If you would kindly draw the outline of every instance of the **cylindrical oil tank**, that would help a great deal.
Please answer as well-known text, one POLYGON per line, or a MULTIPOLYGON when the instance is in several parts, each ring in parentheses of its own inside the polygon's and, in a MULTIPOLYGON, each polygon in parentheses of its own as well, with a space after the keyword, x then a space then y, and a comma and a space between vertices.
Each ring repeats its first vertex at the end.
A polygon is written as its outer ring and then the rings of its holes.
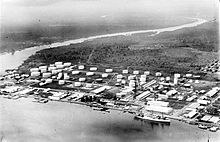
POLYGON ((118 74, 117 77, 117 79, 122 79, 124 77, 120 74, 118 74))
POLYGON ((55 62, 55 66, 60 65, 64 64, 62 63, 64 62, 55 62))
POLYGON ((103 73, 102 76, 102 78, 104 78, 108 77, 108 74, 107 73, 103 73))
POLYGON ((47 73, 43 73, 42 76, 43 78, 47 78, 51 77, 51 73, 49 72, 45 72, 47 73))
POLYGON ((63 67, 67 67, 71 66, 71 63, 70 62, 67 62, 63 64, 65 66, 63 67))
POLYGON ((39 66, 40 71, 42 69, 47 69, 47 66, 39 66))
POLYGON ((123 75, 124 74, 128 74, 128 70, 122 70, 123 75))
POLYGON ((162 76, 162 73, 161 72, 157 72, 156 71, 155 76, 160 77, 158 76, 162 76))
POLYGON ((97 67, 90 67, 90 71, 97 71, 97 67))
POLYGON ((90 76, 94 75, 94 72, 88 72, 87 71, 86 76, 90 76))
POLYGON ((105 72, 109 73, 113 72, 113 69, 105 69, 105 72))
POLYGON ((40 72, 31 72, 31 76, 34 77, 40 76, 40 72))
POLYGON ((43 73, 47 72, 47 69, 45 68, 41 69, 40 68, 41 73, 43 73))
POLYGON ((74 86, 79 87, 81 86, 81 82, 76 82, 75 81, 74 86))
POLYGON ((52 70, 56 70, 56 67, 50 67, 52 66, 48 67, 48 71, 51 71, 52 73, 52 70))
POLYGON ((80 83, 81 82, 83 82, 87 79, 85 78, 79 78, 80 83))
POLYGON ((84 65, 80 65, 79 64, 78 69, 82 70, 86 68, 85 67, 84 65))
POLYGON ((32 68, 31 67, 30 72, 38 72, 40 70, 37 68, 32 68))
POLYGON ((73 73, 71 74, 76 75, 80 73, 80 72, 75 70, 71 72, 73 73))
POLYGON ((150 75, 150 71, 146 71, 145 70, 144 75, 150 75))
POLYGON ((59 69, 63 69, 64 67, 64 65, 56 65, 56 68, 59 69))

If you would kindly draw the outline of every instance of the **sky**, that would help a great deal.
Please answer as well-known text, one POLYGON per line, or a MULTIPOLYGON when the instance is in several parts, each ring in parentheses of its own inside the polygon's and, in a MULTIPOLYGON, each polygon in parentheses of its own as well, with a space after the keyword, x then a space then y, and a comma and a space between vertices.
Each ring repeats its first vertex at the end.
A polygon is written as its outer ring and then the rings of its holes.
POLYGON ((107 16, 128 17, 133 14, 139 14, 146 15, 144 14, 158 15, 162 15, 166 16, 169 15, 178 15, 197 16, 203 16, 204 14, 208 14, 214 17, 218 16, 217 15, 218 6, 218 0, 1 0, 1 24, 8 25, 22 25, 35 24, 39 22, 46 23, 53 23, 78 22, 82 21, 91 22, 95 22, 99 18, 106 18, 107 16))

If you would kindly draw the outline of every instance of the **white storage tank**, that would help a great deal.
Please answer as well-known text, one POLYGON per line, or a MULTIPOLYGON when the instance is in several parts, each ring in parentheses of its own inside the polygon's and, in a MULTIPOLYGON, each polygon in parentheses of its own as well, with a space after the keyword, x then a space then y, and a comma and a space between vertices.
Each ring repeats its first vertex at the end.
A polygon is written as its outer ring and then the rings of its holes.
POLYGON ((94 72, 88 72, 87 71, 86 76, 93 76, 94 74, 94 72))
POLYGON ((56 79, 56 76, 53 76, 50 78, 55 79, 56 79))
POLYGON ((47 78, 51 77, 51 73, 47 72, 45 73, 43 73, 42 76, 43 78, 47 78))
POLYGON ((179 73, 175 73, 174 76, 174 78, 179 78, 180 76, 180 74, 179 73))
POLYGON ((189 84, 184 84, 183 86, 187 88, 190 88, 192 86, 189 84))
POLYGON ((40 72, 31 72, 31 76, 34 77, 40 76, 40 72))
POLYGON ((135 79, 135 76, 131 75, 129 77, 128 75, 128 80, 132 80, 135 79))
POLYGON ((104 78, 108 77, 108 74, 107 73, 103 73, 102 76, 102 78, 104 78))
POLYGON ((56 67, 50 67, 52 66, 48 67, 48 71, 56 70, 56 67))
POLYGON ((83 82, 87 79, 85 78, 79 78, 80 83, 81 82, 83 82))
POLYGON ((41 73, 43 73, 47 72, 47 69, 45 68, 41 69, 40 68, 41 73))
POLYGON ((40 70, 37 68, 32 68, 31 67, 30 72, 38 72, 40 70))
POLYGON ((106 69, 105 72, 109 73, 113 72, 113 69, 106 69))
POLYGON ((51 70, 52 74, 57 74, 58 72, 58 70, 51 70))
POLYGON ((64 85, 65 83, 65 81, 63 80, 59 80, 58 83, 60 85, 64 85))
POLYGON ((192 77, 192 74, 186 74, 186 77, 192 77))
POLYGON ((49 67, 55 67, 55 64, 50 64, 49 67))
POLYGON ((72 74, 75 75, 79 74, 81 72, 74 70, 76 71, 72 71, 72 74))
POLYGON ((59 69, 63 69, 64 67, 64 65, 56 65, 56 68, 59 69))
POLYGON ((65 66, 63 67, 67 67, 71 66, 71 63, 70 62, 67 62, 63 64, 65 66))
POLYGON ((128 74, 128 70, 122 70, 123 75, 124 74, 128 74))
POLYGON ((92 67, 91 66, 90 71, 97 71, 97 67, 92 67))
POLYGON ((75 81, 74 86, 79 87, 81 86, 81 82, 76 82, 75 81))
POLYGON ((117 77, 117 79, 122 79, 124 77, 120 74, 118 74, 117 77))
POLYGON ((164 81, 165 79, 166 78, 162 77, 161 76, 160 81, 164 81))
POLYGON ((166 77, 166 81, 170 81, 171 78, 170 77, 166 77))
POLYGON ((144 74, 146 75, 150 75, 150 71, 145 71, 144 74))
POLYGON ((162 76, 162 73, 161 72, 157 72, 156 71, 155 76, 160 77, 158 76, 162 76))
POLYGON ((84 65, 80 65, 79 64, 78 69, 82 70, 86 68, 85 67, 84 65))
POLYGON ((64 62, 55 62, 55 66, 60 65, 64 64, 62 63, 64 62))
POLYGON ((126 80, 122 80, 121 82, 122 84, 126 84, 126 80))
POLYGON ((136 70, 134 71, 133 72, 134 75, 138 75, 139 73, 140 72, 136 70))
POLYGON ((47 66, 39 66, 40 71, 42 69, 47 69, 47 66))
POLYGON ((102 78, 98 78, 97 80, 96 78, 96 82, 102 82, 104 80, 102 78))

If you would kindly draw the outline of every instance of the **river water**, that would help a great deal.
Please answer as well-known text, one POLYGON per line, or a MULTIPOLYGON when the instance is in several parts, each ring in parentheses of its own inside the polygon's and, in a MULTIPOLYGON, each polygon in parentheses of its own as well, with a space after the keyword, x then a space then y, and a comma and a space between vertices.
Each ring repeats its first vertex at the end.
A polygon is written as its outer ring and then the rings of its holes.
POLYGON ((111 113, 95 111, 92 108, 84 106, 59 102, 50 102, 46 104, 41 104, 32 102, 32 99, 11 100, 0 98, 1 104, 0 115, 0 135, 3 140, 9 142, 162 142, 207 142, 209 136, 210 138, 210 142, 218 142, 220 139, 220 132, 211 132, 199 129, 198 127, 175 121, 172 121, 170 125, 159 125, 138 121, 133 119, 133 115, 116 111, 109 112, 111 113))
POLYGON ((195 19, 195 21, 191 23, 165 28, 148 30, 144 30, 125 32, 117 33, 101 35, 86 37, 88 38, 82 38, 60 42, 53 43, 49 45, 44 45, 31 47, 20 51, 16 51, 14 54, 8 53, 4 53, 0 54, 0 74, 3 74, 6 69, 11 69, 16 68, 23 63, 23 61, 33 54, 34 54, 38 51, 49 48, 53 48, 61 46, 68 46, 66 45, 81 43, 85 41, 92 40, 100 38, 110 37, 119 36, 126 36, 134 34, 147 33, 152 33, 150 32, 156 33, 152 35, 152 36, 156 35, 162 32, 170 31, 174 31, 180 29, 190 27, 194 27, 204 23, 208 21, 207 20, 201 19, 195 19))

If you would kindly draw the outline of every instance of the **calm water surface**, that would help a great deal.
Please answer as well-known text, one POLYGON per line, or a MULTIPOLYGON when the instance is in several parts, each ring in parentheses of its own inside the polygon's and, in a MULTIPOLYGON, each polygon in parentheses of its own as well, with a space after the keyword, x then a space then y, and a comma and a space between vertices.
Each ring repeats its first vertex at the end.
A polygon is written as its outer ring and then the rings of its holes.
POLYGON ((210 132, 206 130, 202 130, 194 126, 174 121, 169 125, 159 125, 138 121, 133 119, 133 115, 115 111, 111 111, 110 113, 106 113, 92 110, 90 107, 66 103, 56 102, 50 102, 46 104, 41 104, 32 102, 32 99, 11 100, 0 98, 1 105, 0 108, 0 135, 3 140, 9 142, 80 142, 151 142, 161 142, 159 141, 168 142, 207 142, 208 136, 210 136, 210 142, 218 142, 220 139, 220 132, 210 132))

